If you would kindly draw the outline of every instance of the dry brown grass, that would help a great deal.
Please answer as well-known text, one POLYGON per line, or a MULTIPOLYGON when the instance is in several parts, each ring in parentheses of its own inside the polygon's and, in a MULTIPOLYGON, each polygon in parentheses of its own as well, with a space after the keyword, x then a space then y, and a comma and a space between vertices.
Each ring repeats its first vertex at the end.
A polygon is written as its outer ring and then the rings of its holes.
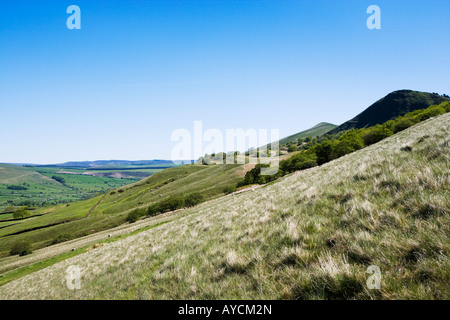
POLYGON ((56 264, 0 287, 0 298, 9 299, 282 299, 450 299, 450 293, 450 206, 449 133, 450 113, 419 124, 381 142, 318 167, 284 177, 278 182, 254 191, 221 198, 184 211, 182 216, 166 225, 134 235, 56 264), (70 264, 82 267, 82 289, 74 291, 68 290, 65 283, 65 271, 70 264), (377 265, 382 270, 381 290, 369 290, 366 285, 368 265, 377 265))

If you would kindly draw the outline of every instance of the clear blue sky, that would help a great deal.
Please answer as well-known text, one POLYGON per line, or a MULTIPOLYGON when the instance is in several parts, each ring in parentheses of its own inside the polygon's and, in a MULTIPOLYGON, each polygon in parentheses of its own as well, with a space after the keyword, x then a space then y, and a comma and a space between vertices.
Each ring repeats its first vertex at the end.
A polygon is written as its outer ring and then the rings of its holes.
POLYGON ((171 132, 178 128, 193 129, 193 120, 202 120, 204 129, 249 128, 278 128, 282 137, 308 128, 323 121, 339 124, 349 119, 386 94, 397 89, 409 89, 450 94, 450 0, 407 1, 394 0, 296 1, 225 1, 166 0, 162 1, 29 1, 11 0, 0 3, 0 162, 55 163, 73 160, 169 158, 173 144, 170 140, 171 132), (81 30, 68 30, 66 26, 66 8, 73 3, 81 8, 81 30), (366 28, 367 8, 371 3, 381 7, 381 30, 370 30, 366 28))

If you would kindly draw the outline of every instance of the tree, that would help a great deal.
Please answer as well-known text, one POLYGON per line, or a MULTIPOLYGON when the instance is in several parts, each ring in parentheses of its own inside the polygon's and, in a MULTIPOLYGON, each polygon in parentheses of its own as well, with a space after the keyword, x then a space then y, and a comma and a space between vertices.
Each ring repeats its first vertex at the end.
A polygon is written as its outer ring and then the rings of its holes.
POLYGON ((52 179, 56 181, 61 183, 62 184, 66 183, 65 182, 65 179, 63 177, 57 176, 54 175, 53 177, 52 175, 52 179))
POLYGON ((236 188, 232 186, 226 186, 225 188, 224 186, 223 192, 226 194, 230 194, 236 191, 236 188))
POLYGON ((134 210, 127 215, 126 221, 130 223, 132 223, 136 222, 139 218, 145 214, 145 213, 146 212, 141 209, 138 209, 134 210))
POLYGON ((330 140, 326 140, 321 143, 315 146, 315 152, 317 159, 317 163, 320 165, 327 162, 331 161, 333 159, 332 156, 334 146, 334 142, 330 140))
POLYGON ((204 201, 205 200, 204 196, 200 193, 199 192, 195 192, 186 196, 184 200, 184 205, 186 205, 188 207, 192 207, 204 201))
POLYGON ((331 158, 334 159, 350 153, 360 149, 364 147, 364 142, 360 135, 358 130, 353 129, 346 132, 338 139, 333 149, 331 158))
POLYGON ((421 121, 423 121, 432 117, 442 114, 444 114, 446 111, 443 107, 439 106, 433 106, 426 109, 416 117, 421 121))
POLYGON ((28 190, 28 188, 23 186, 13 185, 9 185, 11 186, 7 186, 7 189, 12 190, 16 190, 20 191, 24 190, 28 190))
POLYGON ((395 121, 393 127, 393 132, 396 133, 404 130, 410 127, 419 122, 416 118, 412 117, 406 117, 408 118, 401 117, 395 121))
POLYGON ((16 242, 13 246, 10 251, 10 255, 17 255, 22 256, 27 255, 32 253, 32 248, 31 244, 28 240, 24 239, 16 242))
POLYGON ((367 129, 366 130, 362 135, 362 137, 366 146, 376 143, 387 137, 391 136, 394 133, 385 126, 381 125, 376 125, 372 127, 367 129))
POLYGON ((16 210, 13 214, 13 218, 16 219, 23 219, 28 217, 31 216, 31 212, 29 211, 27 205, 16 210))

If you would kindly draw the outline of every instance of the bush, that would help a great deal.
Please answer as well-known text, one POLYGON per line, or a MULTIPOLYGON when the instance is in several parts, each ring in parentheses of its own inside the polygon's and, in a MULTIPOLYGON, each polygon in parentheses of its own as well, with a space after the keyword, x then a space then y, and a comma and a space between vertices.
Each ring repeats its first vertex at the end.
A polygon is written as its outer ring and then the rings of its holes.
POLYGON ((224 186, 223 193, 228 194, 230 194, 236 191, 236 188, 232 186, 226 186, 225 188, 224 186))
POLYGON ((145 215, 146 213, 145 209, 139 209, 141 208, 134 210, 127 215, 126 221, 130 223, 134 223, 135 222, 141 217, 145 215))
POLYGON ((10 255, 17 255, 22 256, 27 255, 32 253, 32 249, 31 244, 28 240, 19 240, 21 241, 17 241, 13 246, 10 251, 10 255))
POLYGON ((330 140, 326 140, 321 143, 315 146, 315 152, 317 159, 317 163, 320 165, 330 161, 334 159, 333 156, 333 151, 335 146, 335 142, 330 140))
POLYGON ((434 106, 426 109, 417 116, 417 118, 421 121, 423 121, 432 117, 443 114, 447 111, 442 107, 440 106, 434 106))
POLYGON ((392 136, 393 132, 384 126, 380 125, 375 126, 368 129, 363 133, 362 138, 364 140, 364 144, 367 146, 378 142, 382 140, 387 137, 392 136))
POLYGON ((243 181, 240 181, 237 185, 237 187, 253 184, 264 184, 272 181, 276 179, 281 175, 280 171, 275 175, 261 175, 261 169, 264 168, 268 168, 271 166, 268 164, 256 164, 255 168, 254 168, 247 172, 245 176, 243 181))
POLYGON ((51 243, 52 245, 60 243, 67 241, 69 241, 71 239, 71 235, 69 234, 62 234, 58 235, 56 238, 55 237, 51 243))
POLYGON ((334 148, 332 158, 335 159, 360 149, 364 148, 364 142, 360 134, 359 130, 349 130, 342 135, 338 140, 334 148))
POLYGON ((410 127, 419 122, 416 118, 412 117, 406 117, 408 118, 401 117, 401 118, 395 121, 393 126, 394 128, 393 132, 396 133, 404 130, 410 127))
POLYGON ((147 215, 151 215, 149 216, 155 215, 159 213, 164 213, 169 211, 173 211, 180 208, 184 205, 184 201, 183 197, 179 196, 173 196, 171 197, 166 199, 158 203, 151 205, 147 210, 147 215))
POLYGON ((186 196, 184 200, 184 205, 188 207, 192 207, 204 201, 205 199, 203 195, 197 192, 193 193, 192 193, 186 196))
POLYGON ((288 159, 284 160, 280 162, 280 168, 284 175, 285 174, 299 170, 302 170, 316 166, 317 166, 317 162, 313 155, 303 152, 302 152, 288 159))
POLYGON ((20 208, 13 213, 13 218, 16 219, 23 219, 28 217, 31 216, 31 212, 29 211, 27 206, 20 208))
POLYGON ((21 191, 24 190, 28 190, 28 188, 23 186, 13 185, 9 185, 11 186, 7 186, 7 189, 12 190, 17 190, 21 191))
POLYGON ((60 184, 64 184, 65 183, 65 179, 63 177, 57 176, 52 176, 52 179, 56 181, 62 183, 60 184))

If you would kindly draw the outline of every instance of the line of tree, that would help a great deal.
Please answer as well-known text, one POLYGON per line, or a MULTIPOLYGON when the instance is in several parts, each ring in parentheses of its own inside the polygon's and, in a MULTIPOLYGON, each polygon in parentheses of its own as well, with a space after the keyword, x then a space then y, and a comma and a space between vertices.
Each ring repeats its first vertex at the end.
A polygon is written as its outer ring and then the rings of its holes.
POLYGON ((151 205, 146 208, 139 208, 129 213, 126 219, 128 222, 132 223, 136 221, 140 218, 146 215, 149 216, 154 216, 163 213, 176 210, 185 207, 192 207, 205 201, 204 195, 198 192, 194 192, 189 194, 185 196, 181 195, 177 195, 171 196, 161 201, 155 203, 151 205))
POLYGON ((24 190, 28 190, 28 188, 24 186, 18 185, 9 185, 8 184, 7 189, 12 190, 20 191, 24 190))
POLYGON ((61 184, 65 184, 65 180, 64 178, 59 176, 53 175, 52 178, 54 180, 61 183, 61 184))
POLYGON ((408 128, 420 122, 435 116, 450 112, 450 102, 446 101, 438 105, 433 105, 426 108, 413 111, 397 118, 371 127, 360 129, 353 129, 340 133, 332 135, 326 135, 320 138, 315 138, 308 141, 309 147, 287 159, 281 161, 278 173, 272 176, 267 176, 261 175, 261 168, 269 166, 259 164, 253 169, 247 172, 243 180, 238 183, 237 187, 253 184, 264 184, 292 172, 306 169, 320 165, 378 142, 392 135, 408 128))

